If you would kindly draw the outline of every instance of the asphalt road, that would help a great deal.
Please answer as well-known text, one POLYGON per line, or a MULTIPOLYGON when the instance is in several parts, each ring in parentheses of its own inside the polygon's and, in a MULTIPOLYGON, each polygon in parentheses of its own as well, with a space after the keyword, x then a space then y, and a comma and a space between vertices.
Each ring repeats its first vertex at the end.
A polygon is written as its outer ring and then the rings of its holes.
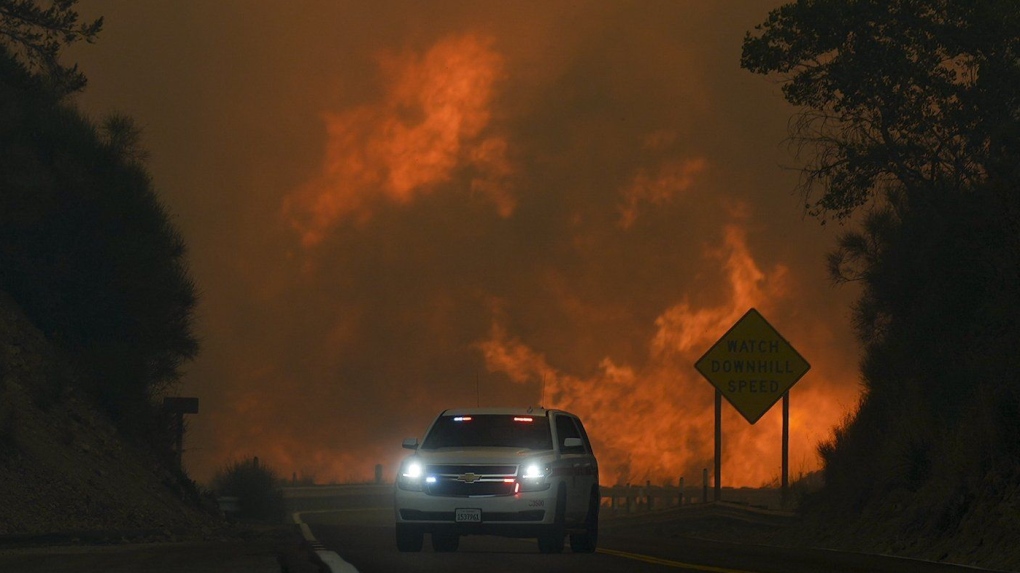
POLYGON ((463 538, 457 553, 436 553, 431 550, 427 535, 424 550, 419 553, 399 553, 395 546, 391 501, 388 495, 376 494, 349 496, 338 502, 332 510, 303 512, 301 516, 321 543, 328 549, 336 552, 363 573, 472 571, 524 573, 567 572, 599 573, 608 572, 648 572, 681 571, 721 573, 977 573, 977 569, 870 555, 726 543, 683 537, 634 536, 621 531, 602 535, 596 554, 572 554, 568 546, 561 555, 540 554, 535 540, 474 536, 463 538))

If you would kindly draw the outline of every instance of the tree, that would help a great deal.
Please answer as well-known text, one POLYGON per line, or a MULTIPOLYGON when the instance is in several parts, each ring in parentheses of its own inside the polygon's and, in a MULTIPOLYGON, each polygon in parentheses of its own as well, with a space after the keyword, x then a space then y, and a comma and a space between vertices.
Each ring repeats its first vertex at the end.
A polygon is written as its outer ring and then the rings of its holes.
POLYGON ((81 40, 93 43, 102 27, 103 19, 99 18, 91 22, 79 23, 77 13, 74 8, 78 0, 52 0, 48 8, 40 7, 38 0, 0 0, 0 42, 31 72, 47 78, 56 92, 64 94, 82 90, 86 83, 86 78, 78 69, 76 64, 68 67, 59 63, 59 54, 61 47, 81 40))
POLYGON ((1006 178, 1015 186, 1020 176, 1014 160, 1018 148, 1020 112, 1020 4, 1012 0, 799 0, 771 12, 766 21, 745 37, 741 66, 755 73, 783 75, 783 92, 789 103, 806 108, 793 124, 792 143, 812 154, 803 172, 803 190, 814 213, 844 218, 889 186, 901 187, 910 195, 938 190, 967 190, 985 185, 990 178, 1006 178))
POLYGON ((30 73, 21 62, 0 48, 0 290, 10 293, 37 327, 70 359, 78 374, 78 384, 98 401, 115 421, 133 433, 161 431, 152 400, 178 380, 182 364, 196 355, 199 346, 190 326, 197 296, 186 263, 186 246, 155 191, 143 163, 138 131, 127 118, 114 117, 99 128, 52 91, 46 78, 30 73))
POLYGON ((1013 0, 799 0, 772 11, 764 23, 745 36, 741 66, 753 72, 780 76, 785 99, 801 109, 791 125, 791 143, 806 157, 801 184, 808 210, 824 221, 832 216, 844 223, 867 204, 858 228, 844 232, 828 262, 835 282, 857 282, 862 292, 853 309, 854 326, 864 351, 861 363, 863 394, 857 409, 819 449, 825 463, 825 500, 839 511, 902 507, 885 515, 910 530, 934 539, 950 534, 982 497, 993 507, 1006 486, 988 487, 987 482, 1013 484, 1020 475, 1020 448, 1014 432, 1020 420, 1020 383, 1015 374, 1020 365, 1015 348, 1020 339, 1020 33, 1020 4, 1013 0))

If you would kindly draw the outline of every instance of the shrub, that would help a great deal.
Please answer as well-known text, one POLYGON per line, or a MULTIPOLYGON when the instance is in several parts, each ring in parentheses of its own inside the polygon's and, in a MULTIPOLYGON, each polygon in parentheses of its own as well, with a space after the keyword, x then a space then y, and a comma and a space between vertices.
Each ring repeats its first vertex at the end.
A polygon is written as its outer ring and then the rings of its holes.
POLYGON ((285 510, 280 483, 280 479, 274 470, 258 463, 258 459, 234 461, 217 473, 213 480, 212 489, 218 497, 238 497, 239 512, 238 518, 265 521, 279 521, 283 519, 285 510))

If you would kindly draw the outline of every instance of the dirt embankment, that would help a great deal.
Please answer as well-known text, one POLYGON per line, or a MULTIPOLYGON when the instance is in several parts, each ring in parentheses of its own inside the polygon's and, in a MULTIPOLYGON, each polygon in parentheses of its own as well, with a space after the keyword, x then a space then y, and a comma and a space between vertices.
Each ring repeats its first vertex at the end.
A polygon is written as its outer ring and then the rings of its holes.
POLYGON ((99 412, 70 385, 74 375, 40 332, 29 322, 9 296, 0 291, 0 539, 14 540, 52 534, 68 538, 96 536, 105 532, 134 537, 187 537, 215 535, 222 521, 207 504, 204 508, 184 494, 188 487, 175 475, 160 467, 153 455, 127 442, 99 412))

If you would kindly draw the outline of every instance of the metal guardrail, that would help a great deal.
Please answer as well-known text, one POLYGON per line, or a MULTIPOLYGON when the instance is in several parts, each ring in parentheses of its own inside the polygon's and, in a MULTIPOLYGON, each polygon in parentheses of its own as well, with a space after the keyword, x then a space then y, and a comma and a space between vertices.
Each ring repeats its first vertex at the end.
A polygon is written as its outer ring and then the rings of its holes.
POLYGON ((704 496, 697 495, 699 488, 683 488, 672 486, 655 486, 647 483, 643 486, 637 486, 629 484, 601 488, 602 506, 613 511, 646 511, 695 503, 705 502, 704 496))
MULTIPOLYGON (((628 484, 611 486, 601 485, 602 509, 617 512, 640 512, 714 501, 713 490, 700 484, 696 486, 681 487, 677 485, 655 485, 647 482, 643 485, 628 484)), ((350 484, 301 486, 284 486, 282 491, 285 502, 290 511, 301 511, 326 508, 330 506, 330 500, 355 495, 365 495, 388 499, 394 486, 390 483, 350 484)), ((743 488, 723 488, 723 499, 730 502, 763 508, 781 508, 779 489, 743 488)))
MULTIPOLYGON (((631 485, 601 486, 602 508, 617 512, 640 512, 716 501, 714 497, 714 490, 703 485, 686 487, 669 485, 659 486, 647 482, 643 485, 631 485)), ((771 488, 723 488, 722 500, 760 508, 782 508, 780 490, 771 488)))
POLYGON ((391 504, 393 484, 379 484, 369 483, 367 484, 319 485, 311 486, 286 486, 282 488, 284 502, 288 510, 292 512, 329 509, 337 505, 338 500, 352 496, 358 496, 371 497, 391 504))
POLYGON ((391 491, 393 487, 393 483, 354 483, 349 484, 310 485, 292 486, 283 486, 281 490, 285 499, 316 497, 326 497, 358 495, 380 493, 391 491))
POLYGON ((240 498, 235 496, 220 496, 216 498, 219 508, 224 514, 229 515, 240 513, 240 504, 239 502, 240 498))

